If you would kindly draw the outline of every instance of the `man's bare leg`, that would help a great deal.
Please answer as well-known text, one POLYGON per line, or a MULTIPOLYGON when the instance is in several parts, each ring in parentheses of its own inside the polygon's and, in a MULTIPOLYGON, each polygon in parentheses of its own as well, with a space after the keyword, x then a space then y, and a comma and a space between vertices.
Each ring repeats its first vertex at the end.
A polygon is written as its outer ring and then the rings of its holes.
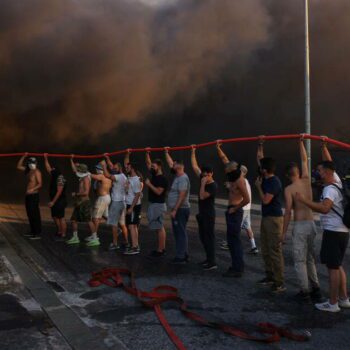
POLYGON ((338 303, 339 292, 340 282, 340 270, 336 269, 328 269, 329 275, 329 280, 330 300, 330 304, 334 305, 334 304, 338 303))
POLYGON ((120 224, 120 228, 122 232, 125 244, 128 244, 129 241, 128 236, 128 230, 125 224, 120 224))
POLYGON ((347 279, 346 274, 342 266, 340 267, 339 268, 340 281, 339 290, 339 297, 343 300, 348 299, 347 284, 347 279))
POLYGON ((250 227, 246 229, 246 233, 249 239, 251 244, 251 248, 254 249, 256 249, 256 245, 254 237, 254 234, 251 228, 250 227))
POLYGON ((56 226, 57 232, 57 234, 61 234, 61 229, 60 220, 58 218, 54 217, 53 220, 56 226))
POLYGON ((113 243, 116 247, 118 244, 118 227, 113 225, 112 227, 113 243))
POLYGON ((62 219, 59 219, 60 226, 60 230, 62 237, 65 237, 67 232, 67 224, 65 218, 60 218, 62 219))
POLYGON ((166 242, 166 232, 164 226, 159 230, 158 231, 158 250, 159 252, 163 252, 165 250, 166 242))
POLYGON ((129 225, 129 229, 131 237, 131 240, 132 248, 137 248, 138 246, 138 233, 137 226, 135 225, 129 225))
POLYGON ((93 232, 96 232, 97 234, 100 223, 100 219, 96 218, 92 218, 94 219, 92 220, 95 227, 95 231, 93 232))

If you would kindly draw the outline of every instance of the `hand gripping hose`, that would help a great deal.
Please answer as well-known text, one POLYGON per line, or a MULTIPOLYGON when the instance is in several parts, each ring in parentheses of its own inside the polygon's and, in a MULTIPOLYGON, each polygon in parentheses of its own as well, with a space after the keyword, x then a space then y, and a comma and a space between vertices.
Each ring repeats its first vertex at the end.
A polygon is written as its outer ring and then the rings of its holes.
MULTIPOLYGON (((196 148, 200 148, 209 147, 215 145, 219 142, 223 144, 228 143, 234 143, 264 140, 264 141, 275 140, 283 140, 300 139, 301 135, 305 139, 321 141, 331 144, 346 150, 350 150, 350 144, 342 142, 323 136, 319 136, 304 134, 293 134, 289 135, 278 135, 268 136, 258 137, 260 136, 251 137, 233 138, 213 141, 195 145, 196 148)), ((186 146, 161 147, 145 148, 130 148, 122 150, 106 153, 107 155, 112 156, 123 154, 130 152, 134 153, 137 152, 150 152, 163 151, 167 149, 171 151, 190 150, 192 148, 191 144, 186 146)), ((73 158, 82 159, 90 159, 103 158, 106 154, 82 155, 76 154, 73 158)), ((0 154, 0 158, 3 157, 15 157, 22 156, 26 153, 23 152, 19 153, 6 153, 0 154)), ((65 158, 69 158, 72 156, 69 154, 48 154, 49 157, 65 158)), ((28 153, 28 156, 33 156, 40 157, 44 156, 44 153, 28 153)))

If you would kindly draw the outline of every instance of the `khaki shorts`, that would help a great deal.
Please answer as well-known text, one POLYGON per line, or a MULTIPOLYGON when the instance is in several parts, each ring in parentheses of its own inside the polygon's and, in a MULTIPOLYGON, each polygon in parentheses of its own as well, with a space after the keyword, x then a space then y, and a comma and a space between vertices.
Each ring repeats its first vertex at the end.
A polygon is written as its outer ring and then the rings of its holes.
POLYGON ((86 200, 76 205, 75 204, 74 210, 71 217, 71 221, 82 222, 87 222, 91 221, 91 213, 92 209, 90 200, 86 200))
POLYGON ((111 202, 111 198, 110 195, 106 195, 102 196, 99 196, 96 201, 94 205, 92 217, 95 219, 101 219, 103 216, 106 220, 108 217, 108 209, 111 202))

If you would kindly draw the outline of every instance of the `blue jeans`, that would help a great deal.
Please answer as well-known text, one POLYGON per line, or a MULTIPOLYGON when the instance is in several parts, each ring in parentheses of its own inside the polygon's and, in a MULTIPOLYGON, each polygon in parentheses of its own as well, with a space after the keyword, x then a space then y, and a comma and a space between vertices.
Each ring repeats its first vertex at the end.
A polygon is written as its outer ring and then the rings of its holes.
POLYGON ((190 214, 190 208, 178 208, 175 219, 172 219, 172 227, 175 239, 176 249, 176 258, 184 259, 188 253, 188 237, 186 229, 187 224, 190 214))
POLYGON ((227 210, 226 214, 227 234, 227 241, 229 248, 231 256, 232 264, 232 270, 236 272, 244 272, 243 250, 241 241, 240 236, 242 219, 243 219, 243 209, 239 209, 232 214, 229 214, 227 210))

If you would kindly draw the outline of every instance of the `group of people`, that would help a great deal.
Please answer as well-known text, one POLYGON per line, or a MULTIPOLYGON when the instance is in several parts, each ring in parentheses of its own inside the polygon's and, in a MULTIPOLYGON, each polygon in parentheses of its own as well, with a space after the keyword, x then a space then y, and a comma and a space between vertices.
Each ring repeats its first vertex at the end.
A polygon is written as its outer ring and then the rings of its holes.
MULTIPOLYGON (((163 162, 159 159, 152 159, 150 150, 146 149, 146 165, 150 175, 144 180, 135 163, 130 161, 131 151, 126 152, 123 166, 119 163, 113 163, 108 155, 96 165, 95 173, 90 173, 86 164, 76 163, 71 155, 71 166, 79 181, 78 191, 73 193, 74 209, 71 219, 72 237, 66 240, 67 228, 65 217, 65 209, 67 205, 66 180, 59 168, 49 163, 48 154, 44 155, 46 169, 51 176, 49 205, 57 230, 57 238, 70 245, 79 244, 78 223, 88 223, 91 234, 86 240, 86 246, 99 246, 98 229, 104 219, 112 229, 112 241, 109 248, 113 250, 121 249, 124 255, 140 254, 139 229, 144 187, 148 188, 148 201, 147 216, 150 229, 158 233, 158 247, 150 253, 152 257, 158 258, 166 255, 166 233, 164 222, 166 213, 170 212, 171 224, 175 242, 175 256, 171 263, 186 264, 189 259, 187 225, 190 215, 190 195, 191 183, 182 161, 172 159, 169 148, 165 148, 165 160, 173 176, 171 186, 164 172, 163 162), (90 199, 91 187, 96 192, 96 199, 93 205, 90 199), (122 232, 122 242, 118 239, 122 232)), ((336 312, 343 308, 350 308, 346 284, 346 275, 342 264, 349 238, 349 230, 342 220, 344 213, 342 183, 335 171, 335 167, 325 142, 321 143, 323 160, 318 166, 318 174, 323 183, 322 195, 319 202, 314 202, 312 196, 311 178, 303 136, 299 140, 301 168, 295 163, 288 164, 286 175, 291 184, 284 189, 285 212, 282 208, 283 187, 280 180, 276 175, 276 161, 264 155, 264 138, 260 138, 257 153, 259 175, 255 183, 262 205, 262 215, 260 232, 261 248, 266 276, 258 284, 271 287, 273 293, 285 292, 283 246, 294 211, 294 223, 292 241, 295 268, 300 288, 297 298, 303 301, 320 301, 321 296, 315 261, 314 242, 317 231, 313 212, 320 213, 323 235, 320 261, 327 266, 329 273, 330 297, 328 301, 314 304, 319 310, 336 312)), ((249 169, 236 161, 230 161, 222 149, 222 144, 217 142, 217 152, 224 165, 228 205, 226 212, 227 240, 221 247, 230 251, 231 265, 223 276, 238 278, 244 275, 244 254, 241 238, 241 229, 245 230, 251 244, 251 253, 258 253, 251 225, 250 213, 251 205, 251 189, 246 176, 249 169)), ((198 166, 195 144, 191 153, 191 163, 194 173, 199 177, 198 210, 197 218, 199 236, 205 252, 206 258, 201 264, 206 271, 216 269, 215 200, 218 186, 214 179, 213 169, 210 165, 198 166)), ((39 192, 42 186, 42 178, 36 159, 25 154, 19 161, 17 168, 27 174, 27 186, 25 202, 31 230, 28 235, 30 239, 39 239, 41 234, 41 224, 39 204, 39 192)))

